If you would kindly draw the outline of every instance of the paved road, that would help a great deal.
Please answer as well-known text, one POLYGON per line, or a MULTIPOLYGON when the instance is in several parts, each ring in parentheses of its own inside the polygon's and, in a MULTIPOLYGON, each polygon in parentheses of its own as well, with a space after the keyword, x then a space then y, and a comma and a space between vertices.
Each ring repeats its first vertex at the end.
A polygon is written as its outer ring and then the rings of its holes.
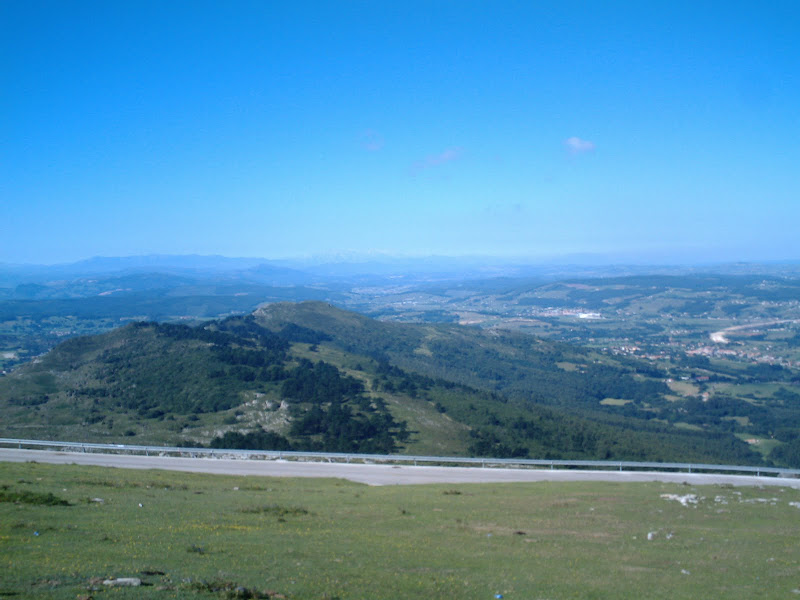
POLYGON ((155 469, 235 475, 289 477, 339 478, 370 485, 383 485, 447 483, 537 482, 542 481, 595 481, 640 482, 645 481, 688 482, 695 485, 726 484, 741 486, 776 485, 800 489, 800 479, 728 475, 657 472, 598 471, 418 466, 401 466, 370 464, 351 464, 312 462, 165 457, 117 454, 77 453, 0 448, 0 461, 17 462, 35 461, 45 463, 91 465, 120 468, 155 469))
POLYGON ((798 323, 800 320, 796 319, 784 319, 782 320, 774 320, 758 322, 728 327, 716 332, 710 333, 710 338, 712 342, 725 344, 729 342, 727 338, 727 334, 736 331, 787 323, 798 323))

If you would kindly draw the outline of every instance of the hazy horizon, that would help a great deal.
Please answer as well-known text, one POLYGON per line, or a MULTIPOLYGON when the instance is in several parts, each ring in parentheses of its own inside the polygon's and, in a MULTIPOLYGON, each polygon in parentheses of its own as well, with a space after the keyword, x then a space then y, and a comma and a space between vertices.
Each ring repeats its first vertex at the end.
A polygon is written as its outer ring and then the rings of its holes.
POLYGON ((119 4, 82 1, 66 3, 35 1, 0 4, 1 81, 0 162, 0 263, 63 264, 99 256, 214 255, 284 260, 326 256, 473 257, 542 261, 568 256, 619 257, 638 261, 690 263, 793 261, 800 259, 800 176, 800 117, 800 3, 732 4, 718 1, 633 3, 409 2, 395 5, 369 2, 187 2, 119 4))
POLYGON ((206 268, 210 265, 221 270, 251 268, 264 265, 295 270, 333 266, 350 266, 350 270, 362 266, 369 271, 369 266, 430 268, 463 269, 483 268, 488 271, 495 269, 505 270, 561 268, 603 268, 628 267, 636 269, 658 269, 667 268, 706 269, 725 268, 737 265, 759 267, 800 265, 800 259, 731 260, 705 257, 695 260, 690 257, 663 257, 614 254, 570 254, 534 257, 510 257, 483 255, 407 255, 376 253, 363 254, 330 253, 324 254, 278 258, 251 256, 229 256, 217 254, 144 254, 120 256, 93 256, 70 261, 36 262, 0 262, 0 267, 21 270, 42 268, 53 269, 89 266, 96 269, 103 265, 111 271, 123 271, 128 268, 140 271, 152 268, 154 272, 166 268, 206 268))

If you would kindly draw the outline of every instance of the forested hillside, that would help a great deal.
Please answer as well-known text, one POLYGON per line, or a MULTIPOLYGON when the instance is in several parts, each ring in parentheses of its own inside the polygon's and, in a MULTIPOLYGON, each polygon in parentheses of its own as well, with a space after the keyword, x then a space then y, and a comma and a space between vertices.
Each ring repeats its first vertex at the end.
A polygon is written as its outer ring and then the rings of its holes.
POLYGON ((616 359, 577 347, 524 335, 447 325, 416 325, 379 322, 320 302, 269 304, 249 316, 213 321, 197 326, 137 322, 104 335, 70 339, 41 358, 0 380, 1 435, 13 437, 203 444, 216 446, 357 452, 469 454, 476 455, 757 463, 761 457, 729 432, 713 428, 678 428, 665 419, 655 418, 667 392, 662 373, 636 361, 616 359))

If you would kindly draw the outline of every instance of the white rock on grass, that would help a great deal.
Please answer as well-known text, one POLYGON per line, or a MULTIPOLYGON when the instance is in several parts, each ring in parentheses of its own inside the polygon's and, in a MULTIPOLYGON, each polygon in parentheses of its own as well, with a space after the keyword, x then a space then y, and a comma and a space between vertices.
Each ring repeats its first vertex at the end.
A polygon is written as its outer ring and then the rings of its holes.
POLYGON ((133 577, 126 577, 120 578, 107 579, 103 581, 103 585, 113 587, 137 587, 141 585, 141 579, 133 577))
POLYGON ((753 504, 769 504, 775 506, 779 500, 776 498, 754 498, 750 499, 740 500, 740 503, 753 504))
POLYGON ((691 505, 697 505, 700 499, 696 494, 687 494, 682 496, 677 494, 661 494, 661 498, 678 501, 685 507, 691 505))

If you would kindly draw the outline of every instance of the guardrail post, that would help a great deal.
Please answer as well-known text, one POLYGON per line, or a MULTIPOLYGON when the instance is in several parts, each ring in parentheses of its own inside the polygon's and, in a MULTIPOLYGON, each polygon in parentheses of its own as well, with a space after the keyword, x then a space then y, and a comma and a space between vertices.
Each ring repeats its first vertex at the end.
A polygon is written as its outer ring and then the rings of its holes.
POLYGON ((619 466, 619 470, 621 473, 622 469, 622 464, 620 461, 619 466))

